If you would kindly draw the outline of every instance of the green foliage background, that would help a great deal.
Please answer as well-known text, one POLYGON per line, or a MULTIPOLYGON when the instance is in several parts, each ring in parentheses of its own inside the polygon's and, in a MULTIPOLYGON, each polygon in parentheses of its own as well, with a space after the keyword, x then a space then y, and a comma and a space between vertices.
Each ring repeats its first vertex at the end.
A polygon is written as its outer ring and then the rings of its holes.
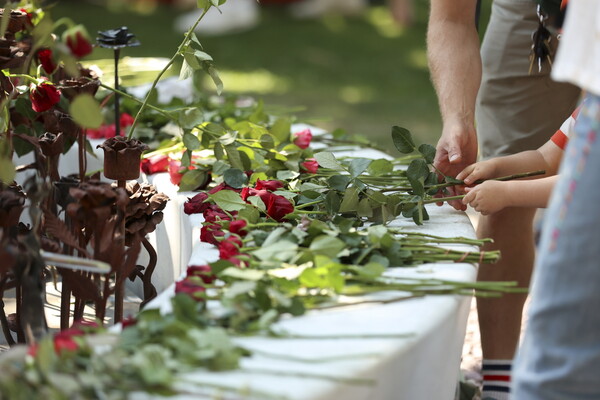
MULTIPOLYGON (((430 81, 426 62, 425 35, 429 1, 415 0, 416 21, 411 27, 397 27, 385 5, 370 6, 363 15, 350 17, 330 15, 308 20, 294 19, 285 7, 261 6, 261 23, 251 30, 218 36, 198 35, 207 53, 212 55, 223 80, 225 93, 241 93, 263 98, 269 111, 293 113, 306 121, 328 129, 342 128, 349 133, 364 135, 387 148, 393 149, 390 133, 392 125, 400 125, 410 130, 419 143, 436 143, 441 127, 436 97, 430 81)), ((99 31, 127 25, 142 43, 141 47, 124 49, 122 56, 171 57, 183 36, 172 28, 176 17, 188 11, 162 6, 155 9, 140 5, 135 12, 123 2, 112 2, 112 8, 103 3, 63 0, 56 3, 52 12, 54 18, 68 16, 84 24, 92 35, 99 31)), ((155 77, 154 73, 123 73, 124 78, 134 82, 155 77)), ((89 59, 111 58, 113 54, 104 49, 96 49, 89 59)), ((489 2, 485 2, 482 17, 482 31, 489 12, 489 2)), ((110 72, 112 62, 99 63, 110 72)), ((207 81, 207 90, 212 91, 215 87, 207 81)), ((176 75, 178 66, 171 69, 176 75)))

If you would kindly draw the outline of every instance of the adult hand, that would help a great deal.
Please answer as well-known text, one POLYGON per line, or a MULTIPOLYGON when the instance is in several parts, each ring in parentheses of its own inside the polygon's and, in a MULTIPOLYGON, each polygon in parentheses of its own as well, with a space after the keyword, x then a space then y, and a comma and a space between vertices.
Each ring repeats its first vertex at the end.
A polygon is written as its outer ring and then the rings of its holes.
MULTIPOLYGON (((476 161, 477 153, 477 139, 474 127, 462 125, 453 125, 448 128, 444 127, 443 133, 437 145, 436 154, 434 161, 434 166, 442 173, 447 176, 455 177, 468 166, 472 164, 476 161)), ((451 206, 458 210, 466 211, 466 206, 459 200, 448 201, 451 206)), ((464 188, 457 186, 447 188, 451 196, 458 195, 464 193, 464 188)))

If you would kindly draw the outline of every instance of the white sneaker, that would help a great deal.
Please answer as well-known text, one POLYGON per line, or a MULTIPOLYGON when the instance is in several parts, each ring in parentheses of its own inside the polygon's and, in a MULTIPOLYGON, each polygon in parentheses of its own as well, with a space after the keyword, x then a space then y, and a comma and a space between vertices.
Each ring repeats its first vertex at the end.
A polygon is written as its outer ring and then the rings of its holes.
MULTIPOLYGON (((256 0, 230 0, 218 8, 212 7, 198 25, 194 31, 208 35, 218 35, 246 30, 252 28, 258 24, 259 20, 259 10, 256 0)), ((181 16, 176 19, 174 25, 174 29, 179 32, 186 32, 195 22, 203 12, 200 8, 181 16)))

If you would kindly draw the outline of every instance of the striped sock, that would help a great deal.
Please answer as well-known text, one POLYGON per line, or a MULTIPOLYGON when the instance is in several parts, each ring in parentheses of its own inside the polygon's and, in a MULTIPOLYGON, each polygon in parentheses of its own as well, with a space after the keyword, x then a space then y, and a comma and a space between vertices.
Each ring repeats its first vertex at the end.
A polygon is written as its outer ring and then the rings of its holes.
POLYGON ((510 392, 511 371, 512 365, 512 360, 483 360, 482 365, 483 386, 481 398, 483 400, 509 400, 510 392))

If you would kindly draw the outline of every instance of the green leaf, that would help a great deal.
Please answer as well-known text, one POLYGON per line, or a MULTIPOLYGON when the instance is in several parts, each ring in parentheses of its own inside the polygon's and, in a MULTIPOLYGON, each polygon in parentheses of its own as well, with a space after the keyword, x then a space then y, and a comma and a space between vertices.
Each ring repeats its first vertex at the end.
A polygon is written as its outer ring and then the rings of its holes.
POLYGON ((99 128, 103 121, 103 117, 99 103, 89 94, 80 94, 70 103, 69 111, 76 123, 85 128, 94 129, 99 128))
POLYGON ((372 161, 367 170, 370 175, 375 176, 379 176, 388 174, 393 172, 393 164, 389 160, 383 159, 377 159, 372 161))
POLYGON ((279 241, 268 245, 264 245, 259 249, 254 251, 253 254, 258 258, 263 261, 269 260, 274 261, 284 262, 288 261, 297 255, 298 249, 298 245, 294 243, 287 240, 281 240, 279 241))
POLYGON ((259 221, 260 217, 260 213, 258 209, 253 207, 247 207, 239 211, 238 215, 238 219, 244 219, 248 221, 250 223, 256 223, 259 221))
POLYGON ((339 212, 343 213, 348 212, 356 211, 358 206, 359 200, 358 196, 359 194, 359 189, 353 186, 346 189, 344 193, 343 199, 341 204, 339 212))
POLYGON ((350 177, 346 175, 334 175, 329 178, 328 179, 328 184, 331 188, 341 192, 345 191, 350 181, 350 177))
POLYGON ((192 169, 194 170, 189 170, 184 173, 181 179, 179 187, 179 192, 192 191, 201 186, 205 184, 208 178, 208 174, 205 170, 197 169, 192 169))
POLYGON ((193 76, 194 72, 194 70, 187 62, 184 57, 179 74, 179 80, 185 80, 193 76))
POLYGON ((184 151, 184 152, 181 158, 181 167, 187 167, 191 166, 191 150, 187 149, 189 150, 184 151))
POLYGON ((361 158, 356 158, 351 161, 349 168, 350 176, 352 179, 357 177, 363 173, 368 167, 372 161, 371 159, 361 158))
POLYGON ((213 164, 212 168, 213 174, 218 175, 223 175, 225 171, 231 168, 231 165, 222 160, 218 160, 213 164))
POLYGON ((234 298, 240 295, 245 294, 252 291, 256 288, 257 283, 254 281, 250 281, 244 280, 246 281, 236 281, 229 287, 224 291, 223 296, 226 298, 234 298))
POLYGON ((300 175, 299 173, 295 171, 285 170, 278 170, 276 174, 277 179, 282 180, 289 180, 294 179, 300 175))
POLYGON ((201 145, 200 141, 197 136, 194 135, 188 132, 187 132, 183 134, 182 140, 184 145, 188 150, 192 151, 197 150, 199 149, 201 145))
POLYGON ((370 262, 363 266, 359 267, 355 266, 350 269, 355 272, 360 276, 365 277, 371 279, 375 279, 381 276, 385 272, 386 268, 389 264, 389 261, 385 257, 375 255, 370 258, 370 262), (374 257, 377 261, 373 261, 374 257))
POLYGON ((240 153, 235 145, 231 144, 225 146, 225 150, 227 154, 228 159, 233 168, 238 168, 236 169, 244 170, 244 165, 241 158, 240 153))
POLYGON ((231 277, 242 280, 257 281, 263 278, 266 272, 250 268, 241 269, 236 267, 229 267, 221 272, 218 276, 224 276, 231 277))
POLYGON ((322 167, 327 168, 335 170, 344 170, 343 166, 338 162, 333 153, 329 152, 321 152, 313 154, 318 163, 322 167))
POLYGON ((395 146, 399 152, 405 154, 412 153, 416 147, 409 131, 405 128, 393 126, 392 131, 392 136, 393 142, 395 146))
POLYGON ((187 129, 191 129, 201 124, 205 120, 204 115, 202 109, 198 107, 192 108, 186 108, 181 111, 178 115, 178 121, 182 128, 187 129))
POLYGON ((247 183, 248 179, 247 175, 242 171, 238 169, 234 168, 230 168, 224 172, 223 177, 226 184, 236 189, 240 189, 247 183))
POLYGON ((14 179, 16 174, 14 165, 10 159, 2 157, 0 157, 0 181, 6 184, 10 184, 14 179))
POLYGON ((273 124, 269 132, 280 142, 289 142, 290 135, 291 129, 291 122, 289 118, 278 118, 273 124))
POLYGON ((313 239, 313 240, 308 248, 315 254, 327 256, 331 258, 335 258, 341 250, 345 248, 346 245, 345 242, 335 237, 327 235, 322 235, 313 239))
POLYGON ((359 203, 357 208, 357 212, 360 217, 364 217, 369 218, 373 216, 373 210, 370 203, 368 198, 363 198, 359 203))
POLYGON ((432 164, 434 160, 436 152, 436 148, 429 144, 421 144, 418 149, 419 153, 423 156, 425 160, 428 164, 432 164))
POLYGON ((214 144, 213 151, 216 159, 219 160, 223 160, 225 156, 225 153, 223 145, 220 143, 218 142, 214 144))
MULTIPOLYGON (((219 76, 218 71, 211 65, 207 67, 206 66, 206 71, 212 79, 215 85, 218 96, 219 94, 220 96, 223 90, 223 83, 219 76)), ((203 64, 207 64, 206 62, 203 64)))
POLYGON ((414 193, 419 196, 424 196, 424 183, 428 176, 430 172, 425 160, 421 159, 414 159, 409 165, 406 172, 406 175, 410 183, 414 193))
POLYGON ((341 200, 339 196, 335 191, 331 190, 332 191, 328 191, 325 197, 324 202, 326 212, 330 214, 337 214, 339 210, 341 204, 341 200))
POLYGON ((194 50, 193 54, 196 59, 200 61, 213 61, 213 57, 208 54, 200 50, 194 50))
POLYGON ((274 148, 275 144, 273 135, 269 134, 263 134, 260 138, 260 145, 265 149, 270 149, 274 148))
POLYGON ((230 190, 222 190, 210 195, 209 194, 209 198, 216 202, 219 207, 226 211, 238 211, 246 207, 247 205, 238 193, 234 191, 230 190))
MULTIPOLYGON (((43 19, 36 24, 33 30, 34 43, 38 46, 42 46, 46 44, 45 42, 49 41, 49 40, 54 29, 53 22, 49 16, 45 16, 43 19)), ((7 16, 10 16, 10 13, 6 13, 7 16)))
POLYGON ((183 55, 185 63, 193 70, 196 70, 201 69, 201 64, 191 51, 187 50, 183 55))

